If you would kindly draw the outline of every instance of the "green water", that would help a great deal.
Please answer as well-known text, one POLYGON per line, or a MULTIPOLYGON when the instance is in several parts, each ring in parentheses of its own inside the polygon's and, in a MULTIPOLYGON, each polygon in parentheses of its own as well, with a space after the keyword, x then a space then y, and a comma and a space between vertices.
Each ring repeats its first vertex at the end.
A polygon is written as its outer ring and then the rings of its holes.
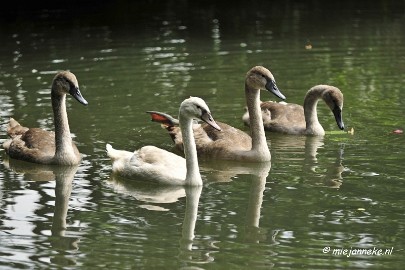
MULTIPOLYGON (((392 134, 393 130, 404 128, 405 101, 405 5, 403 1, 348 2, 331 3, 291 1, 220 4, 209 1, 115 3, 107 1, 95 7, 90 4, 79 7, 54 6, 50 8, 12 10, 0 19, 0 142, 5 141, 8 118, 13 117, 26 126, 53 129, 49 89, 55 71, 68 68, 77 76, 82 93, 89 103, 87 108, 68 97, 68 111, 71 131, 83 156, 83 162, 76 168, 65 169, 41 167, 8 159, 4 151, 0 150, 0 269, 100 269, 186 269, 193 266, 202 269, 265 269, 276 268, 333 269, 346 268, 401 269, 404 264, 405 223, 404 212, 405 174, 404 135, 392 134), (354 135, 339 132, 332 114, 322 102, 318 107, 318 117, 328 134, 324 138, 267 134, 272 156, 271 166, 228 162, 206 161, 200 165, 204 184, 202 190, 151 186, 111 176, 111 163, 105 153, 105 144, 110 143, 117 149, 134 150, 149 143, 173 152, 171 139, 158 124, 151 122, 145 110, 157 110, 176 115, 181 100, 191 95, 205 98, 215 119, 247 131, 241 120, 245 105, 243 88, 245 74, 253 65, 263 65, 270 69, 288 102, 301 103, 307 90, 315 84, 330 84, 341 88, 345 98, 343 113, 346 130, 354 128, 354 135), (361 249, 387 249, 392 254, 354 254, 361 249)), ((270 93, 262 92, 262 100, 275 99, 270 93)))

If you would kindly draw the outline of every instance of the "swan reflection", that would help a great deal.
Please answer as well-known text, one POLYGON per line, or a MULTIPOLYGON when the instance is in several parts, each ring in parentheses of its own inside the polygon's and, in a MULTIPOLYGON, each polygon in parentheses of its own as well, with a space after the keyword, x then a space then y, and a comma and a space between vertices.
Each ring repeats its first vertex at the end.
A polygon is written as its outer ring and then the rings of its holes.
POLYGON ((303 174, 310 179, 321 179, 314 183, 316 185, 320 185, 333 188, 339 188, 342 184, 342 172, 344 171, 344 167, 342 163, 344 150, 342 144, 337 151, 336 159, 331 163, 329 158, 319 158, 319 149, 323 148, 325 144, 323 136, 290 136, 286 135, 282 136, 278 135, 273 135, 272 140, 273 150, 279 154, 278 162, 286 164, 290 167, 297 165, 302 169, 303 174))
MULTIPOLYGON (((75 175, 78 169, 78 166, 61 166, 43 165, 7 158, 2 161, 5 167, 19 174, 23 175, 26 181, 55 181, 55 203, 51 229, 50 243, 53 248, 58 251, 73 250, 78 250, 79 237, 66 236, 67 226, 66 220, 69 206, 69 202, 72 190, 72 183, 75 175)), ((69 265, 76 264, 74 260, 66 256, 64 252, 60 252, 52 257, 51 261, 55 260, 59 261, 67 261, 69 265)))
POLYGON ((213 162, 205 162, 201 164, 202 170, 210 171, 210 178, 211 182, 229 182, 241 175, 251 175, 251 181, 249 195, 247 206, 245 228, 245 240, 248 242, 259 242, 266 239, 266 232, 262 231, 259 226, 264 193, 268 175, 269 175, 271 168, 271 162, 253 163, 242 163, 222 161, 217 161, 213 162))
POLYGON ((150 185, 150 183, 139 181, 130 181, 115 174, 111 174, 110 178, 108 182, 112 187, 115 192, 129 196, 133 197, 139 201, 147 203, 139 206, 150 210, 161 211, 166 211, 170 210, 155 204, 168 204, 176 202, 181 198, 186 196, 185 190, 183 186, 169 185, 150 185))
POLYGON ((199 202, 200 196, 201 196, 202 186, 185 186, 186 198, 186 206, 184 218, 182 226, 182 236, 179 242, 179 259, 184 262, 199 263, 199 264, 212 262, 214 259, 208 251, 197 249, 193 249, 194 240, 195 236, 195 228, 197 219, 199 202))
POLYGON ((321 177, 322 179, 322 185, 333 188, 339 188, 342 184, 342 175, 341 175, 344 170, 344 166, 342 164, 344 150, 343 149, 343 145, 341 145, 336 153, 337 153, 335 161, 331 163, 322 163, 320 166, 317 157, 319 148, 323 147, 324 143, 323 137, 319 136, 311 136, 305 138, 305 159, 304 166, 309 167, 312 172, 316 173, 323 172, 321 177))
POLYGON ((181 198, 186 197, 186 202, 185 213, 182 228, 182 235, 180 240, 179 255, 180 260, 188 262, 201 263, 212 261, 213 259, 208 252, 197 251, 193 250, 193 243, 195 236, 194 232, 197 220, 198 206, 203 186, 182 186, 150 185, 149 183, 140 181, 129 181, 115 174, 111 174, 108 184, 110 184, 115 192, 133 197, 139 201, 144 202, 140 207, 155 211, 169 211, 169 209, 163 207, 162 204, 168 204, 177 202, 181 198))
POLYGON ((58 249, 65 250, 78 249, 79 238, 77 237, 66 236, 65 234, 67 229, 66 223, 68 208, 69 200, 71 195, 72 189, 72 184, 76 171, 77 173, 78 166, 63 166, 54 170, 55 176, 56 176, 55 197, 55 207, 51 231, 52 233, 52 246, 58 249))

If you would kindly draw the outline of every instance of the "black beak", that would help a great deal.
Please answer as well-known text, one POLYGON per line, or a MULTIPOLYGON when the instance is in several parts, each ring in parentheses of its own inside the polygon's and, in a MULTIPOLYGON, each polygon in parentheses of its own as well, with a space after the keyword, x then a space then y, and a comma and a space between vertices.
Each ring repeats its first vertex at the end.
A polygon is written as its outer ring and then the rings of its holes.
POLYGON ((334 110, 333 108, 333 113, 337 124, 339 128, 339 129, 344 130, 344 125, 342 117, 342 110, 339 108, 341 107, 335 106, 334 110))
POLYGON ((79 102, 84 105, 88 105, 88 103, 83 97, 81 94, 81 93, 78 87, 72 86, 70 89, 69 93, 79 102))
POLYGON ((275 81, 270 79, 268 79, 267 82, 266 86, 265 84, 266 89, 278 97, 283 100, 287 99, 286 98, 280 91, 276 85, 275 81))
POLYGON ((212 116, 209 112, 205 111, 204 110, 201 116, 201 120, 205 122, 211 126, 219 131, 221 131, 221 129, 212 117, 212 116))

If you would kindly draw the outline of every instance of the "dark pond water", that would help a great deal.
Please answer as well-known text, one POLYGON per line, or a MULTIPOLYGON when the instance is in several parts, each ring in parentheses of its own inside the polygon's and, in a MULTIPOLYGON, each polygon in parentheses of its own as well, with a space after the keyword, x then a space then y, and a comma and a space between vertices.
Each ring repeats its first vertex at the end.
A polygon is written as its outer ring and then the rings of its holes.
MULTIPOLYGON (((136 3, 107 1, 102 4, 88 1, 81 5, 64 6, 50 2, 48 7, 27 6, 2 11, 0 31, 0 143, 6 139, 5 129, 10 116, 25 125, 53 129, 49 90, 52 78, 58 70, 69 69, 77 75, 83 95, 90 102, 86 108, 68 97, 68 110, 71 130, 84 159, 77 168, 42 167, 12 160, 1 149, 0 178, 0 269, 98 269, 103 266, 113 269, 237 269, 302 268, 306 269, 349 268, 400 269, 404 266, 405 220, 404 135, 392 133, 404 129, 405 101, 405 3, 401 1, 326 1, 263 1, 224 3, 209 1, 141 1, 136 3), (354 129, 353 135, 338 131, 331 112, 321 102, 318 107, 319 118, 327 133, 324 138, 267 134, 272 156, 271 165, 208 161, 201 163, 204 187, 191 189, 155 187, 111 176, 111 163, 104 151, 106 142, 119 149, 133 150, 151 144, 172 151, 171 139, 156 123, 152 123, 145 111, 158 110, 176 115, 180 101, 191 95, 205 98, 215 119, 245 130, 241 118, 245 104, 243 90, 245 73, 254 65, 264 65, 272 71, 288 102, 301 103, 307 90, 315 84, 329 84, 339 87, 345 95, 343 116, 347 129, 354 129), (370 254, 355 254, 364 249, 375 250, 370 254)), ((262 100, 275 98, 263 92, 262 100)))

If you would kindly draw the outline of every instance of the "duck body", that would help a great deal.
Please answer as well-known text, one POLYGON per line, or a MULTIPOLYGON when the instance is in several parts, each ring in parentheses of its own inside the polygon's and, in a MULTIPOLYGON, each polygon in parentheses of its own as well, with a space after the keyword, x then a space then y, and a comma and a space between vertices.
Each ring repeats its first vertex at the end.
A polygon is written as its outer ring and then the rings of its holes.
MULTIPOLYGON (((261 118, 260 101, 260 90, 265 89, 271 92, 280 98, 285 100, 284 96, 277 87, 273 76, 269 70, 261 66, 255 66, 246 74, 245 83, 245 94, 247 106, 250 114, 254 116, 250 121, 253 128, 251 130, 251 136, 242 131, 224 123, 217 122, 221 129, 221 133, 205 124, 194 124, 193 127, 198 157, 204 159, 216 159, 255 162, 260 162, 269 161, 271 157, 264 131, 263 122, 261 118)), ((161 123, 168 131, 177 149, 183 149, 183 140, 181 131, 177 126, 177 120, 167 114, 151 111, 152 121, 161 123)))
POLYGON ((28 128, 19 124, 15 119, 11 118, 7 128, 7 132, 10 138, 4 142, 3 147, 8 155, 12 158, 40 164, 61 165, 77 165, 81 161, 81 156, 76 146, 72 140, 69 127, 66 109, 66 94, 68 93, 82 104, 87 105, 87 101, 83 98, 78 87, 77 79, 72 72, 64 71, 57 74, 53 81, 51 93, 52 105, 54 117, 55 132, 48 131, 38 128, 28 128))
POLYGON ((144 180, 160 184, 169 185, 190 185, 195 186, 202 185, 202 179, 199 171, 197 155, 192 126, 193 126, 193 119, 197 118, 202 120, 220 131, 220 127, 216 123, 212 117, 208 107, 202 99, 196 97, 192 97, 182 102, 179 112, 179 123, 182 133, 185 134, 184 143, 184 152, 185 158, 154 146, 145 146, 133 152, 113 149, 111 145, 107 144, 107 155, 112 159, 112 172, 126 178, 144 180))
MULTIPOLYGON (((344 125, 342 116, 343 102, 343 94, 339 89, 333 86, 325 85, 318 85, 311 88, 307 93, 304 100, 304 106, 282 102, 279 103, 271 101, 262 102, 260 106, 261 108, 263 122, 265 130, 268 131, 294 135, 307 135, 322 136, 326 134, 318 119, 317 112, 317 107, 318 101, 322 99, 332 111, 339 129, 344 130, 344 125)), ((249 126, 249 114, 247 111, 242 118, 245 124, 249 126)))

